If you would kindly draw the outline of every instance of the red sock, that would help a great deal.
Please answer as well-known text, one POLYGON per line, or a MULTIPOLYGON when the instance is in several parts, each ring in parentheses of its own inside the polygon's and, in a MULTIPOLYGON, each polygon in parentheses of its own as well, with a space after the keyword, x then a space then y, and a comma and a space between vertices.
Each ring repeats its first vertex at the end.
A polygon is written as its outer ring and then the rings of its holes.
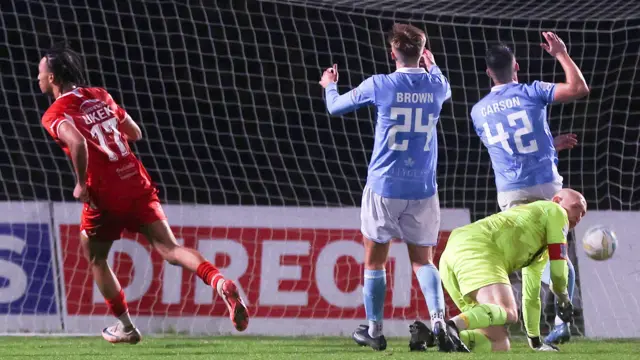
POLYGON ((209 262, 205 261, 199 265, 196 271, 197 275, 202 279, 204 283, 211 286, 215 289, 217 289, 217 285, 218 281, 225 279, 224 278, 217 268, 209 262))
POLYGON ((108 306, 114 316, 119 317, 123 314, 128 311, 128 307, 123 290, 121 289, 118 295, 111 299, 105 299, 108 306))

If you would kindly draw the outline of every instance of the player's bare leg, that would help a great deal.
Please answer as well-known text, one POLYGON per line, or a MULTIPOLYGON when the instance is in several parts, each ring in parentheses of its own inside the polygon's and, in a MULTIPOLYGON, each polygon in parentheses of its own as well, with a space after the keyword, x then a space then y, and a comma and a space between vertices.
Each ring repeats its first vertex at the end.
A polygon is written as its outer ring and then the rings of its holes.
POLYGON ((483 342, 490 340, 492 351, 508 351, 510 346, 504 325, 514 323, 518 321, 518 314, 517 307, 511 286, 507 284, 491 284, 469 294, 470 298, 475 300, 478 304, 457 316, 453 318, 449 321, 450 328, 454 328, 457 332, 462 338, 471 336, 472 335, 483 342), (473 331, 473 334, 461 334, 466 330, 473 331))
POLYGON ((112 270, 108 264, 107 259, 113 241, 103 241, 94 237, 89 237, 83 232, 81 236, 83 250, 90 263, 93 278, 97 285, 112 313, 119 321, 115 324, 102 330, 102 335, 104 339, 112 343, 124 343, 137 344, 141 339, 141 335, 138 329, 135 328, 130 317, 125 297, 120 284, 112 270))
MULTIPOLYGON (((417 278, 428 308, 430 313, 432 334, 431 335, 436 340, 430 343, 436 343, 440 351, 448 352, 453 350, 453 344, 446 339, 445 309, 444 294, 439 273, 433 262, 434 246, 421 246, 413 244, 407 244, 409 258, 411 262, 413 271, 417 278)), ((410 341, 410 349, 419 349, 420 347, 410 341)), ((422 337, 428 338, 429 334, 424 330, 425 336, 422 337)), ((430 341, 426 341, 424 348, 428 345, 430 341)))
POLYGON ((249 316, 247 308, 243 300, 240 296, 236 285, 233 281, 225 279, 216 267, 204 258, 197 250, 185 247, 178 244, 173 233, 166 220, 159 220, 150 224, 142 226, 141 231, 154 247, 166 261, 173 265, 178 265, 197 274, 205 283, 213 287, 222 298, 227 306, 230 314, 230 318, 235 328, 239 331, 243 331, 247 328, 249 320, 249 316))
POLYGON ((387 261, 390 243, 378 243, 366 238, 363 239, 365 250, 365 266, 363 294, 366 314, 367 315, 368 325, 362 325, 355 330, 352 337, 356 343, 362 346, 369 346, 375 350, 384 351, 388 345, 382 331, 383 309, 386 291, 386 273, 385 266, 387 261))

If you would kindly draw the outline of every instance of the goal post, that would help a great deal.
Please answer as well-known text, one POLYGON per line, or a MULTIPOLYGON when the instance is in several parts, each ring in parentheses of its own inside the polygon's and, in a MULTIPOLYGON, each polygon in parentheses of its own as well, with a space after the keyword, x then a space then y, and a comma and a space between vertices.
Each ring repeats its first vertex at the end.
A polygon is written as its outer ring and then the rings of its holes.
MULTIPOLYGON (((485 72, 484 53, 489 45, 503 41, 515 50, 521 82, 565 80, 560 64, 539 47, 541 31, 554 30, 566 41, 570 54, 583 72, 591 91, 587 98, 549 108, 549 125, 554 135, 571 131, 579 136, 578 148, 560 153, 559 170, 567 186, 583 191, 591 211, 618 210, 627 213, 640 210, 640 193, 634 183, 638 175, 639 126, 635 123, 640 39, 640 5, 616 0, 604 3, 577 1, 545 7, 534 1, 484 2, 471 6, 465 1, 320 0, 316 1, 104 1, 100 7, 90 0, 49 3, 17 0, 2 5, 0 40, 1 96, 0 119, 0 291, 0 333, 94 333, 111 322, 105 303, 95 288, 79 246, 79 206, 72 197, 74 176, 70 162, 38 122, 50 103, 36 85, 38 61, 53 42, 65 39, 84 57, 90 85, 105 87, 142 128, 145 137, 132 147, 159 186, 161 197, 178 241, 198 249, 240 283, 253 313, 249 333, 291 335, 346 335, 364 320, 361 290, 363 256, 358 211, 373 143, 375 109, 362 109, 342 117, 329 117, 318 82, 323 69, 337 63, 340 75, 339 90, 344 93, 372 74, 394 71, 385 35, 394 22, 409 22, 425 30, 436 61, 452 84, 452 98, 444 106, 437 129, 439 150, 438 183, 443 220, 440 251, 452 229, 499 211, 489 156, 471 126, 470 109, 492 86, 485 72)), ((232 334, 223 302, 188 272, 165 264, 140 237, 126 233, 109 256, 130 300, 133 317, 146 333, 232 334)), ((408 336, 408 325, 415 319, 429 320, 426 306, 409 268, 402 243, 392 245, 385 329, 389 335, 408 336)), ((579 244, 570 248, 578 263, 577 308, 581 311, 584 297, 583 264, 579 244)), ((574 325, 575 333, 586 334, 582 316, 574 325)), ((589 281, 589 286, 606 285, 608 277, 589 281)), ((589 306, 598 304, 592 287, 588 291, 589 306)), ((546 306, 543 325, 554 321, 546 306)), ((604 265, 612 276, 615 258, 604 265)), ((625 312, 640 311, 624 303, 625 312)), ((457 312, 449 301, 449 315, 457 312)), ((593 322, 604 321, 594 312, 593 322)))

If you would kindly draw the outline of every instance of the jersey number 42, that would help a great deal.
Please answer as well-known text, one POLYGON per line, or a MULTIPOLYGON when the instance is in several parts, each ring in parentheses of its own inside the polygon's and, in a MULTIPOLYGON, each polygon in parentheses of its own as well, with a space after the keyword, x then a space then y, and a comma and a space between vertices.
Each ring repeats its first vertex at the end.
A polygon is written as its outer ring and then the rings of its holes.
MULTIPOLYGON (((533 133, 533 128, 528 116, 526 110, 523 110, 507 115, 508 125, 515 128, 518 125, 516 120, 521 120, 524 127, 520 127, 513 132, 514 142, 517 150, 521 155, 538 151, 537 143, 535 139, 531 140, 528 145, 523 145, 522 136, 533 133)), ((510 133, 505 131, 503 124, 500 123, 496 124, 496 135, 492 135, 489 125, 485 122, 483 125, 487 141, 489 145, 500 143, 504 149, 509 155, 513 155, 514 151, 508 141, 510 137, 510 133)))
POLYGON ((402 116, 403 120, 402 124, 396 124, 389 129, 388 146, 391 150, 402 151, 408 150, 409 140, 405 139, 398 143, 396 141, 396 137, 398 133, 409 133, 413 131, 417 133, 426 133, 426 142, 424 147, 424 151, 429 151, 429 144, 433 134, 433 129, 435 126, 438 118, 433 114, 428 114, 428 121, 426 125, 422 124, 423 108, 406 108, 392 107, 390 113, 390 120, 398 120, 398 116, 402 116))

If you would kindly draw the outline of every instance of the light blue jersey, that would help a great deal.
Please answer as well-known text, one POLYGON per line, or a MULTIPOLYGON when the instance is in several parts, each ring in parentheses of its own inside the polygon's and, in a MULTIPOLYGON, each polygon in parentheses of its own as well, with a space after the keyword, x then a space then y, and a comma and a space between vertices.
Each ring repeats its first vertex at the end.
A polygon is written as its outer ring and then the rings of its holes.
POLYGON ((450 84, 437 66, 433 66, 428 74, 424 68, 400 68, 396 72, 386 75, 375 75, 362 82, 359 86, 348 93, 339 96, 336 84, 330 84, 325 90, 327 108, 332 115, 339 115, 366 105, 374 104, 377 108, 377 120, 375 130, 375 142, 371 161, 369 165, 367 184, 374 192, 383 197, 408 200, 416 200, 428 198, 436 193, 437 141, 436 126, 443 103, 451 96, 450 84))
POLYGON ((493 87, 490 93, 473 106, 471 114, 475 130, 489 151, 495 176, 498 193, 521 189, 552 182, 563 182, 557 170, 557 153, 553 144, 553 138, 548 125, 546 107, 553 101, 555 84, 535 81, 531 84, 510 83, 493 87))

